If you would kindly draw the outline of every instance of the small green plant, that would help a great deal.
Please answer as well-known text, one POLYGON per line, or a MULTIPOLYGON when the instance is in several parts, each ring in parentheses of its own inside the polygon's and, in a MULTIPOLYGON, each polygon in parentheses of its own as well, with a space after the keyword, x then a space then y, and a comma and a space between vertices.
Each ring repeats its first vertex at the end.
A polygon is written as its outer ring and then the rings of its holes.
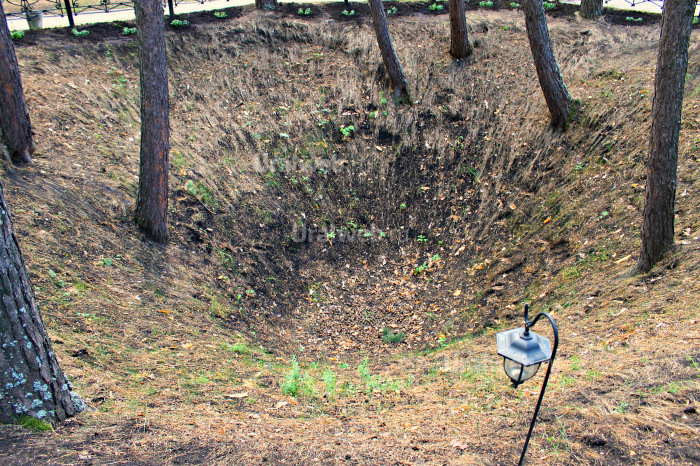
POLYGON ((413 272, 414 275, 418 275, 423 272, 428 268, 428 264, 427 261, 423 263, 423 264, 416 267, 413 272))
POLYGON ((543 2, 544 9, 547 10, 551 10, 555 8, 556 8, 556 4, 548 2, 543 2))
POLYGON ((134 28, 124 27, 122 31, 122 35, 133 35, 137 34, 137 28, 134 28))
POLYGON ((637 18, 629 16, 625 18, 626 21, 631 22, 642 22, 643 20, 643 18, 641 17, 637 18))
POLYGON ((326 234, 328 240, 331 241, 335 239, 336 237, 336 233, 335 231, 331 231, 326 234))
POLYGON ((695 25, 699 24, 700 22, 700 18, 698 17, 694 17, 693 20, 692 24, 695 25))
POLYGON ((433 3, 429 8, 429 10, 434 12, 436 11, 440 11, 444 9, 444 6, 440 4, 436 3, 433 3))
POLYGON ((514 2, 512 2, 508 4, 510 7, 515 9, 523 7, 521 5, 521 4, 514 2))
POLYGON ((407 207, 406 203, 401 203, 400 206, 401 209, 406 209, 407 207))
POLYGON ((108 267, 114 266, 114 260, 111 258, 107 257, 107 258, 100 259, 97 263, 98 266, 110 266, 108 267))
POLYGON ((72 30, 71 28, 71 33, 76 37, 83 37, 89 35, 89 31, 87 30, 80 31, 75 28, 73 28, 72 30))
POLYGON ((308 16, 312 13, 310 8, 302 9, 304 8, 299 8, 298 13, 300 15, 304 16, 308 16))
POLYGON ((65 288, 65 283, 53 270, 49 269, 48 274, 51 279, 57 287, 61 288, 65 288))
POLYGON ((11 31, 11 38, 14 40, 20 40, 24 37, 25 33, 23 30, 13 30, 15 31, 11 31))
POLYGON ((336 395, 337 376, 336 373, 330 370, 326 370, 322 376, 323 380, 327 397, 331 400, 335 399, 336 395))
POLYGON ((351 126, 347 126, 339 129, 341 133, 344 137, 348 137, 355 131, 355 127, 353 125, 349 125, 351 126))
POLYGON ((574 355, 571 359, 570 368, 573 372, 573 370, 577 370, 581 368, 580 359, 579 357, 574 355))
POLYGON ((313 390, 312 381, 308 375, 309 374, 302 374, 299 364, 295 356, 292 356, 292 368, 281 385, 283 393, 295 397, 307 395, 313 395, 313 390))
POLYGON ((417 239, 417 242, 424 244, 428 242, 428 239, 423 235, 419 235, 417 239))
POLYGON ((207 186, 200 182, 195 182, 189 179, 185 185, 185 190, 190 194, 195 197, 207 208, 216 206, 216 202, 214 196, 212 192, 207 186))
POLYGON ((227 16, 226 12, 222 12, 216 11, 218 12, 214 12, 214 16, 219 19, 226 18, 227 16))
POLYGON ((398 11, 396 6, 393 6, 391 9, 387 10, 386 11, 387 15, 394 14, 396 14, 398 11))
POLYGON ((480 1, 479 4, 480 7, 485 8, 489 8, 493 7, 493 2, 491 1, 480 1))
POLYGON ((245 354, 249 353, 249 350, 245 342, 240 342, 230 347, 231 351, 238 354, 245 354))
POLYGON ((44 431, 49 431, 53 430, 53 429, 50 423, 40 419, 33 417, 25 415, 18 419, 18 424, 23 427, 31 430, 39 432, 44 431))
POLYGON ((185 27, 189 25, 189 21, 185 20, 183 20, 175 19, 170 22, 171 26, 177 28, 185 27))
POLYGON ((396 344, 405 341, 406 336, 404 332, 393 333, 389 328, 385 327, 382 330, 382 340, 386 343, 396 344))
POLYGON ((356 13, 355 12, 354 10, 349 11, 347 10, 343 10, 342 14, 346 16, 352 16, 356 13))
POLYGON ((618 406, 619 407, 615 408, 615 411, 619 413, 624 413, 628 411, 629 409, 629 403, 627 402, 621 401, 618 406))

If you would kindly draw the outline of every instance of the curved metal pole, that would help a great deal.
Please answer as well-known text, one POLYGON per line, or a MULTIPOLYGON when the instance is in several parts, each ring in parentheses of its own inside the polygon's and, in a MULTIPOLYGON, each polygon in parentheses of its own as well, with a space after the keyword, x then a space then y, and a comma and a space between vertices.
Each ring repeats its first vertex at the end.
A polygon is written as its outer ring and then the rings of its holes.
MULTIPOLYGON (((549 320, 554 332, 554 344, 551 357, 548 363, 548 368, 544 379, 543 384, 529 429, 518 465, 522 466, 528 445, 544 395, 555 357, 559 341, 557 327, 551 316, 546 312, 540 312, 528 326, 529 327, 534 326, 541 317, 544 316, 549 320)), ((526 308, 526 322, 527 320, 527 306, 526 308)))

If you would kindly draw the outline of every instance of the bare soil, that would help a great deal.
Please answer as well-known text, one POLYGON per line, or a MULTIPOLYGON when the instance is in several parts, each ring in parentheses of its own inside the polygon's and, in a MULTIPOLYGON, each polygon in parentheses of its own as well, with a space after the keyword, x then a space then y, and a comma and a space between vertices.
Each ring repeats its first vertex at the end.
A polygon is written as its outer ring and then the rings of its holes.
MULTIPOLYGON (((412 107, 394 107, 365 5, 351 5, 356 15, 343 15, 344 4, 283 6, 278 13, 229 8, 225 20, 204 12, 188 17, 189 27, 168 31, 172 130, 170 244, 151 244, 132 222, 138 168, 139 100, 136 40, 120 34, 126 23, 90 26, 90 35, 79 39, 62 30, 31 33, 15 43, 38 147, 34 163, 22 168, 5 163, 2 181, 45 322, 62 365, 91 409, 48 433, 34 433, 15 426, 0 426, 0 462, 11 464, 511 464, 517 461, 543 374, 516 390, 508 385, 495 349, 495 333, 521 324, 523 303, 552 313, 563 339, 528 455, 530 464, 698 464, 699 458, 700 336, 698 318, 700 254, 700 64, 693 36, 680 145, 677 209, 677 247, 648 275, 626 279, 638 249, 658 26, 654 21, 620 25, 609 17, 584 23, 571 14, 550 18, 551 32, 565 80, 583 108, 566 133, 553 133, 535 74, 521 13, 496 2, 494 11, 471 8, 467 15, 476 54, 464 63, 450 60, 448 16, 429 11, 429 4, 399 3, 389 25, 417 104, 412 107), (386 342, 388 333, 406 335, 401 342, 386 342), (315 232, 300 242, 303 227, 315 232)), ((551 336, 544 323, 535 328, 551 336)))

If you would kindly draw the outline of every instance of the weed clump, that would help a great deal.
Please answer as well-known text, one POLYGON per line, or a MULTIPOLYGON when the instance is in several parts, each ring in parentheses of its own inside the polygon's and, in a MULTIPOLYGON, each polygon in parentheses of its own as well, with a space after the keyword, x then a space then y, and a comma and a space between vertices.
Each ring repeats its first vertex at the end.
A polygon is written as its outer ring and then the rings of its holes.
POLYGON ((24 428, 38 432, 54 430, 52 426, 49 422, 30 416, 25 415, 18 419, 18 424, 24 428))
POLYGON ((405 341, 406 336, 404 332, 393 333, 389 328, 385 327, 382 330, 382 340, 386 343, 396 344, 405 341))
POLYGON ((292 356, 292 368, 281 385, 283 393, 294 397, 305 396, 314 396, 313 381, 307 373, 302 373, 300 366, 295 356, 292 356))

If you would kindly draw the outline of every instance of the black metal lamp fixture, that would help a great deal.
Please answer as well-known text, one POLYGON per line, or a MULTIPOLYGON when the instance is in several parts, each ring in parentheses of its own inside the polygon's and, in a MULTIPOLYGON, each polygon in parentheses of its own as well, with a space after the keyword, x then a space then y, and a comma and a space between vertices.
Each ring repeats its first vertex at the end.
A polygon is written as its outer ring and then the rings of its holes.
POLYGON ((516 387, 534 376, 540 368, 541 364, 549 361, 548 367, 539 397, 518 465, 522 465, 528 445, 541 404, 551 371, 553 361, 556 355, 558 344, 558 332, 556 324, 550 315, 545 312, 539 313, 531 323, 528 317, 529 305, 526 303, 524 316, 525 320, 524 328, 517 328, 497 333, 497 342, 498 354, 504 357, 504 369, 506 373, 516 387), (551 322, 554 334, 554 346, 550 347, 550 340, 529 330, 534 326, 543 315, 551 322))

